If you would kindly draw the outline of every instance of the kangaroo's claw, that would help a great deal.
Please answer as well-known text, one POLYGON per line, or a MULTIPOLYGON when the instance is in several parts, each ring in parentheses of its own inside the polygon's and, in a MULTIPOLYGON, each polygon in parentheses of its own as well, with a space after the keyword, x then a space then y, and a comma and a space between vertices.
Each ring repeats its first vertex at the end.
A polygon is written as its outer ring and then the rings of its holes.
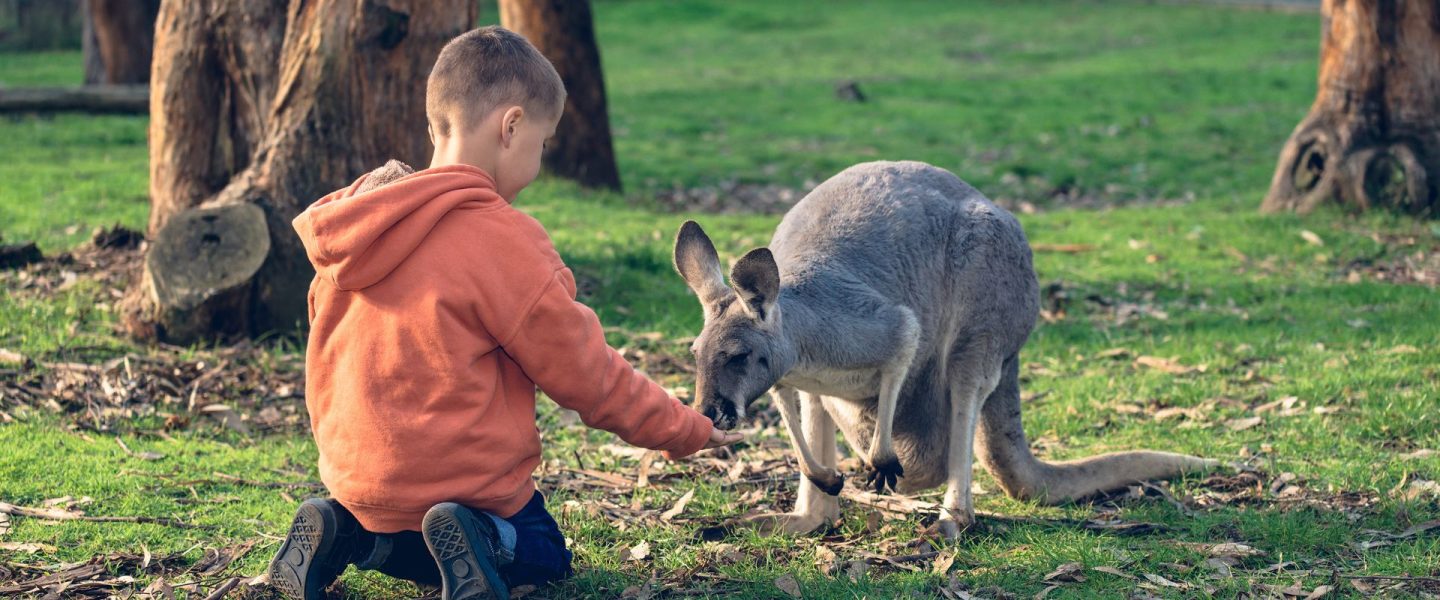
POLYGON ((865 488, 871 488, 877 493, 884 493, 887 488, 895 492, 899 479, 904 476, 904 471, 898 459, 894 457, 877 461, 872 464, 866 464, 864 475, 865 488))

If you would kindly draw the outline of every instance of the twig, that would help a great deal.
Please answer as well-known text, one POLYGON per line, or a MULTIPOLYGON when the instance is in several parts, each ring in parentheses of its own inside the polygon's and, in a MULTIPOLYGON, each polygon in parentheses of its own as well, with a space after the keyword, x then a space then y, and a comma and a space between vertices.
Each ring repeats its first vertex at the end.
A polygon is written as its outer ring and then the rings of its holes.
POLYGON ((1349 579, 1373 579, 1403 581, 1412 581, 1432 583, 1440 583, 1440 577, 1414 576, 1396 576, 1374 575, 1351 575, 1339 574, 1338 577, 1349 579))
POLYGON ((213 529, 213 526, 193 524, 169 518, 140 516, 91 516, 62 511, 18 506, 0 501, 0 512, 11 515, 52 520, 75 520, 93 522, 120 522, 154 524, 180 528, 213 529))
POLYGON ((1189 517, 1195 517, 1196 513, 1177 499, 1167 490, 1161 487, 1148 482, 1141 482, 1139 485, 1144 489, 1156 491, 1161 497, 1174 506, 1183 514, 1189 517))
MULTIPOLYGON (((323 484, 314 482, 264 482, 245 479, 217 471, 212 473, 215 476, 228 482, 254 487, 275 488, 296 489, 300 488, 311 489, 319 489, 324 487, 323 484)), ((197 481, 192 483, 201 483, 197 481)))
POLYGON ((239 583, 240 579, 239 577, 231 577, 219 587, 215 589, 212 593, 207 596, 205 600, 218 600, 227 594, 239 583))

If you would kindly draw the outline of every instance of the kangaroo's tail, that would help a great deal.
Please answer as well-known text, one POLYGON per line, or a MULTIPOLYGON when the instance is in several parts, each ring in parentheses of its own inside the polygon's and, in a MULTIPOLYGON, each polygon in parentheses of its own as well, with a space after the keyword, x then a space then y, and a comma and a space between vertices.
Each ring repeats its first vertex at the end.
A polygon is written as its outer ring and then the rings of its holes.
POLYGON ((1049 504, 1059 504, 1118 489, 1130 484, 1148 480, 1169 478, 1183 473, 1207 470, 1219 465, 1218 461, 1167 452, 1149 451, 1116 452, 1082 459, 1053 463, 1041 461, 1032 454, 1022 427, 1018 375, 1018 356, 1013 356, 1005 361, 1000 383, 984 404, 976 441, 977 455, 1010 497, 1030 499, 1049 504))

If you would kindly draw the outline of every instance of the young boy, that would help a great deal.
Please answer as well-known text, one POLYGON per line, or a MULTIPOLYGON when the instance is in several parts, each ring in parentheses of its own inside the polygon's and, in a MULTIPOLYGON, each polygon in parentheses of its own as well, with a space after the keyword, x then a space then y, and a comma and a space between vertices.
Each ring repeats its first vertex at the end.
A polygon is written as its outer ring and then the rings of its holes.
POLYGON ((738 441, 633 369, 606 343, 595 313, 575 301, 575 282, 540 224, 509 204, 537 175, 544 140, 554 133, 566 94, 554 67, 522 37, 500 27, 486 27, 459 36, 442 50, 427 82, 426 110, 435 151, 430 168, 416 173, 394 161, 314 203, 293 222, 318 273, 311 286, 306 401, 319 454, 319 474, 333 498, 303 502, 269 569, 272 584, 291 597, 316 598, 350 564, 441 588, 444 598, 508 598, 507 586, 545 583, 571 574, 571 555, 531 476, 541 459, 535 416, 536 385, 559 404, 577 411, 585 424, 613 432, 629 443, 666 452, 671 458, 738 441))

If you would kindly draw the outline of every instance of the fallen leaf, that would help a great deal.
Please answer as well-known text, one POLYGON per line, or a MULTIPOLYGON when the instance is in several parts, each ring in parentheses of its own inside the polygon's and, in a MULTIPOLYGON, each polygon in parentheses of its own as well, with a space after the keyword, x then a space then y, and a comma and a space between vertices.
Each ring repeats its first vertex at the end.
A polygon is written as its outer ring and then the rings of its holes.
POLYGON ((1299 235, 1307 242, 1316 246, 1324 246, 1324 242, 1318 235, 1311 231, 1307 230, 1302 230, 1299 235))
POLYGON ((8 514, 4 513, 0 513, 0 536, 4 535, 9 531, 10 527, 10 518, 8 514))
POLYGON ((40 552, 53 553, 57 550, 54 546, 38 543, 0 542, 0 550, 30 553, 40 552))
POLYGON ((1396 536, 1399 538, 1406 538, 1414 536, 1436 528, 1440 528, 1440 520, 1434 520, 1415 525, 1403 531, 1396 536))
POLYGON ((956 558, 955 553, 947 551, 940 553, 935 559, 932 568, 932 572, 938 575, 945 575, 951 568, 956 558))
POLYGON ((1401 344, 1383 351, 1384 354, 1411 354, 1418 353, 1421 351, 1414 346, 1406 344, 1401 344))
POLYGON ((1085 577, 1079 573, 1083 570, 1083 566, 1079 562, 1064 563, 1058 567, 1053 571, 1042 578, 1042 581, 1056 581, 1079 582, 1085 581, 1085 577))
POLYGON ((627 551, 625 560, 630 561, 642 561, 649 557, 650 551, 650 546, 648 542, 642 542, 631 548, 627 551))
POLYGON ((694 496, 695 490, 691 489, 684 494, 671 508, 662 513, 661 520, 665 521, 669 521, 681 514, 694 496))
POLYGON ((1184 589, 1188 587, 1187 585, 1173 581, 1159 575, 1148 573, 1146 573, 1142 576, 1147 580, 1155 584, 1160 586, 1180 589, 1184 589))
POLYGON ((792 597, 797 598, 802 598, 800 586, 793 574, 785 574, 773 581, 776 587, 792 597))
POLYGON ((1315 600, 1324 596, 1333 590, 1333 586, 1327 585, 1319 585, 1305 597, 1305 600, 1315 600))
POLYGON ((1234 431, 1243 431, 1259 425, 1263 422, 1261 417, 1246 417, 1227 420, 1225 423, 1226 427, 1234 431))
POLYGON ((1420 460, 1432 457, 1437 454, 1436 450, 1430 449, 1421 449, 1405 454, 1399 456, 1399 458, 1407 460, 1420 460))
POLYGON ((1265 554, 1265 552, 1248 545, 1239 543, 1228 542, 1211 545, 1206 551, 1211 557, 1243 557, 1260 556, 1265 554))
POLYGON ((26 360, 24 356, 18 353, 4 348, 0 348, 0 364, 24 364, 26 360))
POLYGON ((1129 579, 1138 579, 1133 575, 1129 574, 1122 571, 1117 568, 1108 566, 1099 566, 1097 567, 1093 567, 1092 570, 1118 576, 1129 579))
POLYGON ((1158 370, 1172 374, 1186 374, 1198 371, 1203 371, 1204 367, 1192 367, 1181 364, 1174 360, 1164 358, 1149 356, 1141 356, 1136 358, 1134 362, 1138 366, 1142 366, 1158 370))
POLYGON ((846 567, 846 576, 853 582, 857 582, 869 571, 869 564, 862 560, 851 560, 846 567))

